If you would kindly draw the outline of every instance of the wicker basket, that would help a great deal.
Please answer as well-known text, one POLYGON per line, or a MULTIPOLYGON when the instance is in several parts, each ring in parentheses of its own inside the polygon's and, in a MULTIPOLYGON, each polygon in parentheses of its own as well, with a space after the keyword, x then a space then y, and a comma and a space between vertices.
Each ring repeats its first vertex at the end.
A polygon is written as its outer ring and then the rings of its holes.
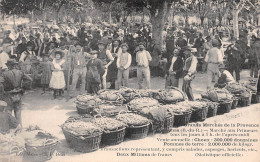
POLYGON ((164 122, 164 127, 162 131, 162 133, 166 133, 170 132, 173 126, 174 122, 174 116, 172 116, 167 118, 166 118, 164 122))
POLYGON ((245 107, 250 105, 251 103, 251 97, 243 97, 241 96, 238 101, 238 106, 241 107, 245 107))
POLYGON ((252 93, 251 102, 251 104, 255 104, 259 103, 260 96, 258 95, 256 94, 258 93, 252 93))
POLYGON ((218 103, 209 103, 208 113, 207 114, 207 118, 212 117, 217 115, 218 107, 218 103))
POLYGON ((207 118, 208 108, 209 107, 201 107, 203 108, 192 111, 191 117, 191 121, 195 122, 198 121, 203 121, 207 118))
POLYGON ((69 146, 69 147, 73 148, 77 151, 79 152, 83 152, 85 153, 94 151, 99 149, 100 144, 101 140, 101 137, 102 133, 96 134, 92 136, 76 136, 73 134, 63 129, 62 130, 66 139, 67 143, 69 146))
POLYGON ((44 144, 46 145, 40 146, 32 146, 26 143, 25 145, 26 151, 28 155, 29 158, 34 161, 45 161, 51 159, 53 154, 56 149, 58 142, 58 140, 54 139, 50 139, 44 144))
POLYGON ((125 127, 118 130, 112 131, 111 131, 108 133, 104 133, 102 134, 101 143, 107 145, 115 145, 120 143, 123 142, 125 134, 125 127))
POLYGON ((147 137, 149 129, 150 122, 149 124, 148 122, 148 124, 140 126, 132 126, 127 128, 126 130, 126 134, 128 138, 133 139, 141 139, 147 137))
POLYGON ((183 126, 187 125, 190 121, 191 116, 192 112, 192 111, 188 112, 187 112, 183 114, 179 115, 180 114, 175 114, 174 117, 174 121, 173 126, 176 127, 183 126))
POLYGON ((231 109, 236 109, 238 104, 238 98, 233 98, 232 106, 231 109))
POLYGON ((8 152, 0 152, 0 161, 3 162, 10 162, 8 161, 12 162, 10 161, 15 162, 20 162, 20 161, 22 162, 23 160, 23 155, 24 149, 22 148, 20 148, 16 146, 12 147, 10 150, 10 152, 6 153, 8 152))
POLYGON ((224 101, 219 103, 219 105, 217 113, 219 115, 220 114, 229 113, 231 109, 232 105, 232 101, 233 103, 232 99, 231 101, 224 101))
POLYGON ((76 106, 78 114, 92 114, 95 107, 89 107, 85 105, 77 104, 76 106))

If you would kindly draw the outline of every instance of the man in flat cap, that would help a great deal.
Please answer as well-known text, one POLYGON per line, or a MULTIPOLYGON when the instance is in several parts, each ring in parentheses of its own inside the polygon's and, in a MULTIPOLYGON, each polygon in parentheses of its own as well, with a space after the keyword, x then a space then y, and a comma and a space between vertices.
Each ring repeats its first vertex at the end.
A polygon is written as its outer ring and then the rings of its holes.
POLYGON ((191 85, 191 81, 194 79, 196 71, 198 61, 196 57, 196 56, 193 55, 191 51, 193 50, 188 46, 186 46, 182 49, 184 49, 184 53, 187 59, 185 61, 184 70, 183 68, 184 74, 184 76, 182 89, 186 94, 189 100, 192 101, 194 100, 194 98, 191 85))

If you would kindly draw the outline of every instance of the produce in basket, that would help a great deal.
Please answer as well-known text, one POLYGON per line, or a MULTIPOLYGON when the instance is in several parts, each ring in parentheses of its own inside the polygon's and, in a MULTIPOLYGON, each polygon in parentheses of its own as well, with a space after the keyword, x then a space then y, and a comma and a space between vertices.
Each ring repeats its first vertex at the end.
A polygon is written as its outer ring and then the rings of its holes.
POLYGON ((84 105, 88 107, 94 107, 100 103, 101 103, 101 99, 96 96, 88 95, 80 95, 76 97, 76 99, 75 103, 80 105, 84 105))
POLYGON ((124 100, 123 96, 118 92, 120 91, 114 90, 100 90, 99 92, 98 90, 98 95, 100 99, 104 101, 109 101, 107 102, 111 101, 118 102, 123 102, 124 100))
POLYGON ((92 123, 93 123, 101 128, 105 133, 109 133, 110 131, 114 131, 120 129, 121 129, 127 126, 126 124, 122 122, 115 119, 110 118, 106 117, 101 117, 99 118, 95 117, 93 121, 92 119, 92 123))
POLYGON ((103 104, 99 105, 96 109, 95 107, 94 112, 97 114, 101 114, 103 116, 107 116, 107 117, 111 116, 115 116, 116 115, 121 111, 126 111, 128 110, 126 105, 121 105, 121 106, 106 104, 103 104))
POLYGON ((180 102, 176 104, 163 105, 162 107, 164 108, 168 108, 167 109, 174 114, 179 115, 185 114, 191 112, 192 110, 192 109, 188 104, 181 102, 180 102))
POLYGON ((120 114, 116 116, 116 119, 121 121, 126 124, 130 127, 135 126, 140 126, 145 125, 150 123, 152 122, 148 119, 139 115, 131 113, 123 113, 125 114, 119 113, 120 114))
POLYGON ((171 112, 167 109, 164 107, 153 106, 151 107, 146 107, 142 109, 137 113, 139 113, 144 116, 149 118, 149 119, 163 122, 166 118, 173 116, 172 112, 171 112))
POLYGON ((194 110, 200 109, 206 107, 208 107, 208 104, 206 102, 200 101, 186 101, 187 104, 194 110))
POLYGON ((149 107, 159 105, 159 103, 156 99, 144 97, 142 98, 137 98, 133 100, 128 103, 129 109, 132 111, 138 111, 145 107, 149 107))
POLYGON ((253 86, 249 84, 244 84, 244 86, 253 92, 256 92, 257 91, 257 87, 255 86, 253 86))
POLYGON ((139 93, 138 93, 136 89, 129 88, 125 87, 123 87, 119 89, 119 93, 123 96, 126 101, 131 101, 132 99, 141 97, 139 93))
POLYGON ((153 92, 153 97, 159 101, 159 102, 168 103, 173 103, 186 100, 186 96, 184 92, 179 89, 174 87, 170 87, 170 88, 162 90, 158 90, 153 92))
POLYGON ((68 122, 63 124, 61 127, 66 131, 70 132, 70 133, 75 135, 78 136, 94 136, 98 134, 102 133, 102 129, 94 124, 90 122, 86 122, 78 120, 76 120, 74 121, 68 122))
POLYGON ((228 90, 224 89, 215 88, 213 89, 208 90, 205 94, 204 92, 202 96, 204 98, 206 98, 214 102, 221 102, 227 100, 232 100, 233 96, 228 90))
POLYGON ((235 94, 240 94, 245 88, 245 87, 238 83, 231 83, 227 85, 226 88, 230 93, 235 94))

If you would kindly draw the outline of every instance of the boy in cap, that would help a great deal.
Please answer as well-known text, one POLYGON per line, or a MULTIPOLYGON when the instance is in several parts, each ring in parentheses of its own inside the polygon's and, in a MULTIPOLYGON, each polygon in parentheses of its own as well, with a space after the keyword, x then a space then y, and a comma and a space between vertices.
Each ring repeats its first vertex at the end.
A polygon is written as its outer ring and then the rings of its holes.
POLYGON ((125 87, 128 87, 129 73, 129 68, 131 64, 132 60, 132 55, 127 52, 128 48, 128 45, 125 43, 124 43, 121 45, 122 53, 119 54, 117 60, 116 64, 118 69, 117 78, 117 82, 118 88, 117 86, 118 90, 121 86, 122 84, 122 75, 124 78, 123 86, 125 87))
POLYGON ((100 89, 101 79, 105 72, 105 70, 103 62, 99 59, 97 58, 98 54, 98 51, 94 50, 95 51, 90 51, 89 55, 90 59, 87 64, 87 70, 88 70, 86 79, 87 83, 87 92, 93 94, 97 94, 97 93, 100 89))
POLYGON ((189 100, 192 101, 194 100, 193 92, 192 91, 191 82, 194 78, 194 76, 196 72, 197 64, 198 62, 196 57, 192 54, 191 49, 190 47, 186 46, 184 48, 184 53, 187 59, 185 60, 184 71, 184 76, 182 90, 186 93, 189 100))
POLYGON ((231 83, 235 83, 235 81, 233 77, 230 72, 226 70, 226 68, 224 64, 220 64, 218 67, 220 72, 220 76, 217 83, 216 82, 215 87, 224 88, 227 84, 231 83))
POLYGON ((142 83, 143 79, 143 75, 144 75, 146 87, 148 89, 150 89, 150 72, 149 63, 152 59, 152 58, 149 52, 145 50, 145 45, 143 43, 139 43, 139 50, 136 54, 137 70, 137 74, 139 89, 141 89, 143 88, 142 83))

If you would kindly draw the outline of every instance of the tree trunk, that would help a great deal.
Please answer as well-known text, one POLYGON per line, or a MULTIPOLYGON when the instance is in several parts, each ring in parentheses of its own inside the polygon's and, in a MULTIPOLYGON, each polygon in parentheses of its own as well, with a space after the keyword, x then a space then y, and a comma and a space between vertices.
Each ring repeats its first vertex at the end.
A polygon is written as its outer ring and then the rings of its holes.
POLYGON ((113 4, 112 2, 109 6, 109 24, 112 24, 112 4, 113 4))
POLYGON ((237 9, 233 9, 233 14, 232 12, 233 16, 233 25, 234 37, 237 41, 239 38, 239 33, 238 22, 238 18, 239 10, 237 9))
POLYGON ((188 17, 189 19, 188 14, 186 14, 185 17, 185 27, 188 27, 189 23, 188 25, 188 17))
POLYGON ((256 12, 257 10, 257 25, 260 26, 260 4, 258 4, 257 7, 256 12))
POLYGON ((174 19, 173 10, 173 5, 170 9, 169 14, 169 25, 171 28, 174 20, 172 19, 174 19))
POLYGON ((158 12, 154 11, 151 10, 151 15, 152 33, 152 38, 155 42, 155 43, 160 50, 162 49, 163 42, 162 37, 162 33, 166 19, 167 19, 166 14, 167 14, 167 10, 168 2, 165 1, 161 3, 160 6, 155 7, 158 8, 158 12))
POLYGON ((203 16, 200 17, 201 22, 201 26, 204 26, 204 21, 205 17, 203 16))

